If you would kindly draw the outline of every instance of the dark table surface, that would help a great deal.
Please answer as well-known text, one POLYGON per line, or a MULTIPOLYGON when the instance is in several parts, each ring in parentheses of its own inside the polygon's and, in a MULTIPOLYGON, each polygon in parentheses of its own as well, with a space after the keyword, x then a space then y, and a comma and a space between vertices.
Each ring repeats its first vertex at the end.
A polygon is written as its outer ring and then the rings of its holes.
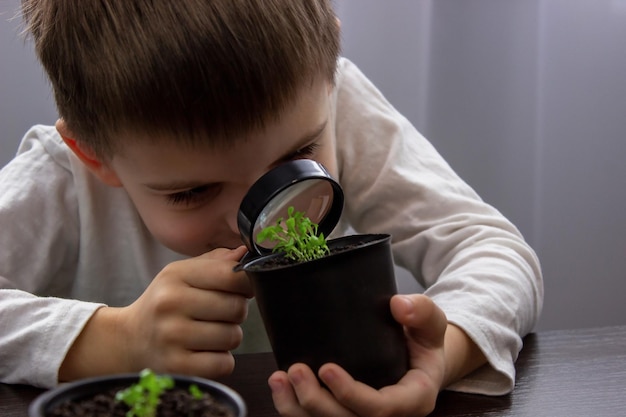
MULTIPOLYGON (((548 416, 552 417, 595 416, 626 416, 626 326, 542 332, 525 337, 524 346, 516 365, 517 371, 516 388, 512 394, 498 397, 442 392, 433 416, 548 416)), ((270 353, 237 355, 237 365, 234 374, 220 381, 232 387, 240 393, 248 405, 250 417, 277 416, 272 404, 267 378, 277 368, 270 353)), ((28 386, 0 384, 0 417, 26 417, 29 404, 42 390, 28 386)))

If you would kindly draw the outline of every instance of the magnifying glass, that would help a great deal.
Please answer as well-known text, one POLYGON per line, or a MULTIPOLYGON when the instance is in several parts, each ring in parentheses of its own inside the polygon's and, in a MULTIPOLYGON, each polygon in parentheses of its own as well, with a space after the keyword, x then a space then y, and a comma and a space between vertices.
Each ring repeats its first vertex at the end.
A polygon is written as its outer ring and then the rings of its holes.
POLYGON ((296 211, 303 212, 312 222, 318 224, 318 231, 326 236, 330 234, 339 220, 343 209, 344 197, 342 188, 323 166, 316 161, 305 159, 300 159, 287 162, 276 167, 265 174, 254 183, 242 201, 238 214, 238 227, 243 241, 250 252, 242 260, 241 264, 255 257, 271 253, 274 243, 265 241, 261 244, 257 242, 257 236, 265 227, 273 225, 281 218, 288 218, 287 210, 292 205, 296 211))

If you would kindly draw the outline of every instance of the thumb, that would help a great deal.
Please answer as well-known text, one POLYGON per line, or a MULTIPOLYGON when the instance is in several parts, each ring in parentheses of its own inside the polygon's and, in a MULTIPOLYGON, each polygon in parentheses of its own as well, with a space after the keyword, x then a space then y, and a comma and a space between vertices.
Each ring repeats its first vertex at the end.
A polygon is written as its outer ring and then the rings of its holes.
POLYGON ((392 314, 397 321, 404 326, 406 335, 414 342, 427 346, 435 347, 443 344, 444 337, 447 326, 447 319, 444 312, 427 296, 419 294, 413 294, 409 295, 396 295, 392 297, 390 305, 392 314))

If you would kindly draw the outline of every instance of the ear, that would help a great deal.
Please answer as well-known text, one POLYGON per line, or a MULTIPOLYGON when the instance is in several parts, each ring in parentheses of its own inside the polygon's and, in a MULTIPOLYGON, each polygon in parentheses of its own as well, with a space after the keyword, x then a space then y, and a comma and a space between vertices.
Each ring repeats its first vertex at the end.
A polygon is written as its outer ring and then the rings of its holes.
POLYGON ((92 150, 81 142, 76 140, 74 134, 68 128, 63 119, 58 119, 55 125, 57 130, 65 143, 79 159, 89 170, 93 174, 104 183, 113 187, 121 187, 122 184, 114 170, 110 167, 109 163, 98 158, 92 150))

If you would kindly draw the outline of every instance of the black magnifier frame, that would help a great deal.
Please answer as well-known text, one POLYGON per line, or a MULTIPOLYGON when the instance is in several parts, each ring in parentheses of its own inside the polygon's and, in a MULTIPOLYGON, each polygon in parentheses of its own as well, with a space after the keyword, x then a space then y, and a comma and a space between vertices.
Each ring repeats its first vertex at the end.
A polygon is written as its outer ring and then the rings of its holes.
POLYGON ((337 224, 343 210, 344 196, 341 186, 320 163, 306 158, 286 162, 270 170, 255 182, 244 197, 240 206, 237 219, 240 235, 249 252, 246 258, 254 257, 268 254, 272 252, 272 247, 259 245, 256 241, 256 236, 263 227, 275 224, 278 218, 287 218, 287 207, 292 206, 298 211, 303 211, 314 223, 318 224, 318 232, 328 236, 337 224))

